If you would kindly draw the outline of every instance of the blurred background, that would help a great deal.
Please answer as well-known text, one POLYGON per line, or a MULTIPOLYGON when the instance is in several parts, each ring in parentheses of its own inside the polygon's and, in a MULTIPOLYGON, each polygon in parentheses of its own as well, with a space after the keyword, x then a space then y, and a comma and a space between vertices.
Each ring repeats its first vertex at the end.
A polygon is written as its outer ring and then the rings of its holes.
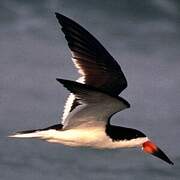
POLYGON ((180 178, 180 145, 179 141, 180 133, 180 45, 180 2, 176 0, 136 0, 132 1, 128 0, 111 1, 105 0, 77 0, 49 0, 39 1, 33 0, 29 1, 21 0, 0 0, 0 7, 0 133, 0 179, 5 180, 32 180, 84 179, 91 180, 122 179, 127 180, 132 179, 161 180, 175 180, 180 178), (70 54, 67 43, 54 15, 55 11, 63 14, 78 22, 94 35, 107 49, 120 64, 128 80, 128 87, 121 95, 130 102, 131 108, 117 114, 112 119, 112 124, 136 128, 144 132, 160 146, 174 162, 175 166, 170 166, 162 161, 144 153, 137 149, 97 150, 82 148, 72 148, 57 144, 51 144, 38 140, 10 139, 6 136, 16 131, 45 127, 55 124, 60 120, 63 110, 63 106, 68 93, 54 78, 58 77, 75 80, 79 76, 70 58, 70 54))

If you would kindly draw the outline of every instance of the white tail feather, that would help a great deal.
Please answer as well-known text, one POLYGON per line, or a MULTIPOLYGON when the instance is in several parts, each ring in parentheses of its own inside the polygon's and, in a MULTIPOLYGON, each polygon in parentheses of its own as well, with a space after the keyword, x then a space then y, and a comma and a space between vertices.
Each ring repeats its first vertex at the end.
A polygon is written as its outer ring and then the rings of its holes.
POLYGON ((23 133, 25 134, 21 133, 23 134, 19 133, 12 135, 11 135, 7 137, 14 138, 39 138, 43 135, 39 132, 41 131, 35 131, 37 132, 29 133, 23 133))

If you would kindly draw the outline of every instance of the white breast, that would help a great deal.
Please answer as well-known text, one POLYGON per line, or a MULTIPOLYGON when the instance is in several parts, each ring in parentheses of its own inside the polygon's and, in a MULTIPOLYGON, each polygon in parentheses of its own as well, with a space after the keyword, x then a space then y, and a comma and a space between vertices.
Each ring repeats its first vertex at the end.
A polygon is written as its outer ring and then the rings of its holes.
POLYGON ((59 143, 70 146, 81 146, 97 148, 107 148, 111 149, 118 148, 135 147, 140 146, 146 141, 149 139, 147 137, 143 138, 138 138, 130 140, 114 141, 108 136, 106 135, 105 128, 105 123, 101 121, 97 125, 97 120, 96 122, 96 126, 92 126, 92 122, 90 123, 88 128, 87 123, 84 127, 83 124, 76 128, 63 131, 51 130, 50 130, 39 132, 39 138, 44 139, 49 142, 55 143, 59 143))

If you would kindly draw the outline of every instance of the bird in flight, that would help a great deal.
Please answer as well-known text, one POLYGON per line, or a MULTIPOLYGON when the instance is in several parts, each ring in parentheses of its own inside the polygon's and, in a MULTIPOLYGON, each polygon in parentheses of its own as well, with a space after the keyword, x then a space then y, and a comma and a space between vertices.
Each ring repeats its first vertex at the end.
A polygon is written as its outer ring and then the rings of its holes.
POLYGON ((57 81, 70 91, 70 94, 65 105, 61 123, 46 128, 17 132, 9 137, 24 138, 37 138, 54 143, 59 143, 70 146, 82 146, 102 149, 109 148, 107 149, 137 147, 141 148, 144 152, 149 153, 161 159, 170 164, 174 164, 173 163, 162 150, 143 133, 136 129, 112 125, 110 121, 111 117, 116 113, 130 107, 130 104, 123 98, 118 95, 127 87, 127 81, 119 65, 109 53, 100 43, 100 42, 85 29, 77 23, 61 14, 55 13, 57 19, 68 43, 72 56, 72 60, 80 75, 80 79, 73 81, 57 78, 57 81))

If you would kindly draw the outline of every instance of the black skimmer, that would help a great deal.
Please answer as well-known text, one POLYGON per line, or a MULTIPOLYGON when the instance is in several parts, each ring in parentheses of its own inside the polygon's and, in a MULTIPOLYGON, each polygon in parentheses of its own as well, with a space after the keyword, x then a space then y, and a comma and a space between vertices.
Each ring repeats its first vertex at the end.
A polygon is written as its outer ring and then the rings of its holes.
POLYGON ((91 147, 101 149, 107 148, 111 149, 114 148, 139 147, 143 149, 143 151, 158 157, 170 164, 174 163, 166 156, 164 152, 157 147, 145 134, 135 129, 112 125, 110 122, 111 117, 116 113, 122 110, 131 107, 129 103, 119 95, 127 86, 127 81, 119 65, 115 60, 101 44, 96 38, 95 38, 86 30, 77 23, 70 19, 58 13, 55 13, 57 19, 62 28, 69 47, 72 54, 72 59, 81 76, 76 82, 57 78, 57 81, 64 85, 71 93, 65 105, 64 112, 61 123, 46 128, 19 132, 9 137, 26 138, 38 138, 54 143, 59 143, 71 146, 80 146, 91 147))

